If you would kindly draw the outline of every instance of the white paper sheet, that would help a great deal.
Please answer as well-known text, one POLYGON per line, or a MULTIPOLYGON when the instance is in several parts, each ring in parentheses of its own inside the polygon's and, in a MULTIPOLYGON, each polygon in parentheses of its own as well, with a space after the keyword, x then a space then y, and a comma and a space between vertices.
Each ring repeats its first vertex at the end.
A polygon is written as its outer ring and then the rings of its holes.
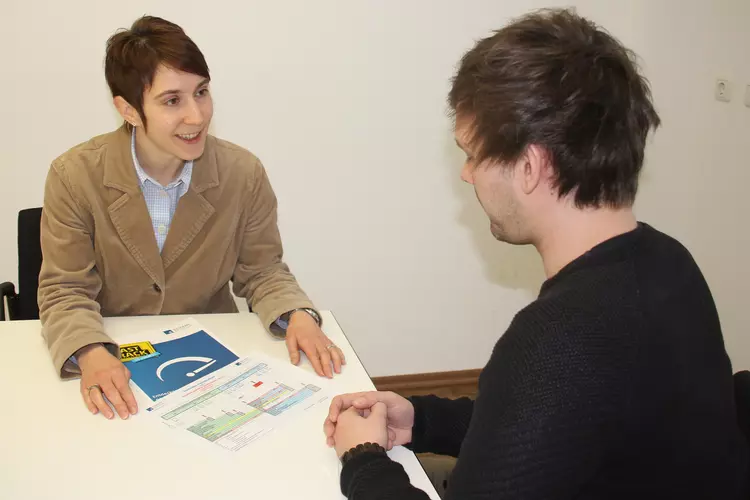
POLYGON ((254 353, 173 392, 146 409, 149 413, 167 427, 189 434, 229 450, 238 451, 260 437, 300 417, 307 411, 320 404, 328 405, 329 397, 302 369, 270 359, 259 353, 254 353))

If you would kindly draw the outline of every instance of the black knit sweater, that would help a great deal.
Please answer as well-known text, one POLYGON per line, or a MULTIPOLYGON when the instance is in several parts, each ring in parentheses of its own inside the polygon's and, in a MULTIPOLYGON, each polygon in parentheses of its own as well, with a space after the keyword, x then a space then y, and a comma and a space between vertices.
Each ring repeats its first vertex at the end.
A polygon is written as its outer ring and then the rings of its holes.
MULTIPOLYGON (((446 400, 431 396, 411 398, 416 411, 411 448, 417 452, 429 452, 459 456, 446 493, 448 499, 682 499, 746 499, 748 447, 738 426, 733 396, 731 366, 724 347, 718 316, 707 283, 687 250, 675 240, 642 223, 636 230, 602 243, 573 262, 543 284, 538 300, 519 312, 497 344, 481 376, 477 400, 446 400)), ((369 453, 348 462, 341 473, 342 492, 351 499, 426 499, 427 494, 411 486, 403 468, 383 454, 369 453)))

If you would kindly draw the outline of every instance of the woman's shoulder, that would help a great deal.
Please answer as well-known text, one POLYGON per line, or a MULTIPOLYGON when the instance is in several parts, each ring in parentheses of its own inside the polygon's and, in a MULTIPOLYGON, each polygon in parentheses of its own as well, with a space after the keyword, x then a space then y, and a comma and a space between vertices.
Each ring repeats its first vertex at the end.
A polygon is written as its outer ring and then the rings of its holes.
POLYGON ((66 164, 73 160, 77 160, 82 158, 97 157, 107 150, 109 146, 128 140, 128 132, 121 128, 113 131, 95 136, 85 141, 75 145, 57 157, 52 164, 66 164))
POLYGON ((232 142, 210 135, 209 134, 207 142, 207 148, 210 147, 216 160, 218 169, 225 169, 230 168, 238 173, 256 175, 263 168, 259 158, 247 149, 232 142))
POLYGON ((70 148, 52 161, 50 169, 67 180, 68 184, 84 184, 101 182, 104 175, 104 168, 107 158, 125 157, 130 154, 129 133, 123 127, 114 131, 93 137, 70 148))

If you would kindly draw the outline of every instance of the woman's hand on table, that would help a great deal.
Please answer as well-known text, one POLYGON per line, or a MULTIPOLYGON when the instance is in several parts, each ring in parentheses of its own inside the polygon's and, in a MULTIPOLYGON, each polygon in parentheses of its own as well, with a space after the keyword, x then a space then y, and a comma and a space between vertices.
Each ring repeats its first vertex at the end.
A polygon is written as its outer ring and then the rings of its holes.
POLYGON ((120 360, 115 357, 101 344, 95 344, 85 347, 76 352, 76 360, 81 370, 80 390, 86 406, 93 415, 100 413, 109 419, 115 418, 113 408, 122 419, 126 419, 131 415, 136 414, 138 409, 134 394, 129 386, 130 378, 130 372, 120 360))
POLYGON ((318 375, 332 378, 334 372, 338 375, 341 371, 341 366, 347 364, 344 355, 340 348, 333 343, 322 331, 313 317, 303 311, 295 311, 290 318, 286 334, 286 343, 292 364, 297 365, 300 360, 300 350, 304 352, 318 375))

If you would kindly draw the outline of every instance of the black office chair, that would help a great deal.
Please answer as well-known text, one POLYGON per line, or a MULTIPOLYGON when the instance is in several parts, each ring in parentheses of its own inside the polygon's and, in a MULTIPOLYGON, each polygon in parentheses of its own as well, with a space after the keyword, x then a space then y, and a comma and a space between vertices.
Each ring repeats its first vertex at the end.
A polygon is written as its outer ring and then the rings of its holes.
POLYGON ((735 398, 738 416, 738 421, 750 444, 750 371, 739 371, 734 376, 734 380, 735 398))
MULTIPOLYGON (((749 447, 750 445, 750 371, 739 371, 734 376, 735 399, 739 424, 747 439, 749 447)), ((750 483, 747 487, 750 488, 750 483)), ((750 473, 749 475, 749 482, 750 480, 750 473)), ((747 493, 750 495, 750 491, 747 493)))
MULTIPOLYGON (((32 208, 20 211, 18 217, 18 289, 17 293, 12 282, 7 282, 0 284, 0 289, 3 301, 7 301, 8 313, 8 320, 24 320, 39 319, 39 312, 37 300, 38 280, 42 262, 42 256, 40 240, 40 231, 42 208, 32 208)), ((5 308, 0 306, 0 320, 5 320, 5 308)))

